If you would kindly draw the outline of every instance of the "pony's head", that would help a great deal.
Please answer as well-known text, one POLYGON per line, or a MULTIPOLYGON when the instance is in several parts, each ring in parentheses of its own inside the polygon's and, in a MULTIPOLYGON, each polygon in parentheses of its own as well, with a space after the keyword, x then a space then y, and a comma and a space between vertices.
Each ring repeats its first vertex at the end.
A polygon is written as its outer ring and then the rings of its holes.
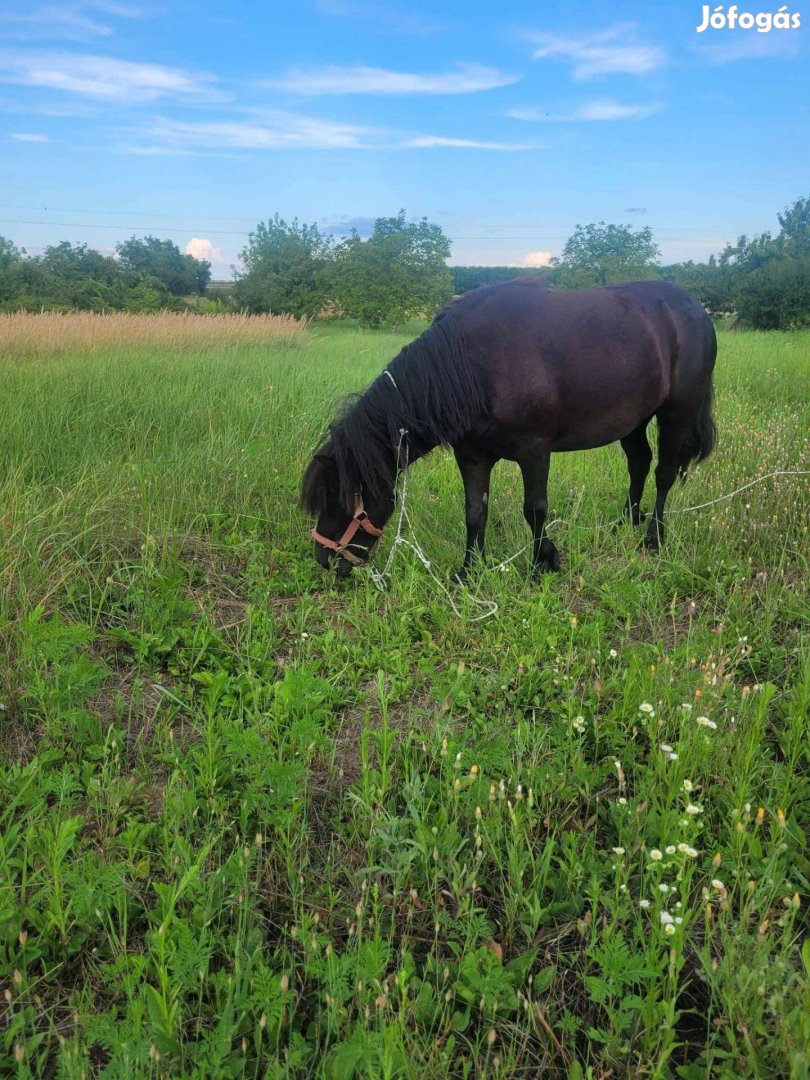
POLYGON ((353 567, 368 562, 394 506, 393 494, 376 494, 364 491, 359 473, 347 454, 341 453, 334 438, 330 438, 314 455, 303 476, 301 491, 301 506, 318 520, 312 533, 315 543, 315 558, 326 569, 335 558, 338 577, 348 577, 353 567))

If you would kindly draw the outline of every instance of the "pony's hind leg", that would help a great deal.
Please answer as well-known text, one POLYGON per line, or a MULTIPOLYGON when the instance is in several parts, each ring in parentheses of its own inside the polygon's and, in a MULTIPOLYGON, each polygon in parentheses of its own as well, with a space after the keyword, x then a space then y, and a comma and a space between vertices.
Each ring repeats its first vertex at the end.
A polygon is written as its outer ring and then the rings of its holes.
POLYGON ((547 485, 550 462, 550 452, 541 451, 530 459, 525 459, 519 462, 523 478, 524 488, 524 515, 532 531, 533 537, 533 548, 532 571, 533 576, 560 569, 560 556, 554 544, 544 534, 544 529, 548 506, 547 485))
POLYGON ((493 457, 465 446, 458 446, 453 449, 463 482, 465 497, 466 543, 465 554, 462 566, 455 576, 457 580, 463 583, 466 579, 469 568, 477 557, 483 557, 485 532, 488 513, 488 503, 491 472, 496 460, 493 457))
POLYGON ((678 475, 682 465, 682 452, 686 435, 688 431, 688 425, 676 410, 665 408, 658 413, 659 433, 658 460, 655 472, 656 488, 656 499, 653 513, 644 541, 646 547, 651 550, 658 550, 664 540, 664 510, 667 497, 678 475))
POLYGON ((623 516, 630 518, 634 527, 638 527, 642 520, 640 505, 652 460, 652 454, 646 434, 647 421, 620 441, 626 456, 630 480, 628 497, 623 510, 623 516))

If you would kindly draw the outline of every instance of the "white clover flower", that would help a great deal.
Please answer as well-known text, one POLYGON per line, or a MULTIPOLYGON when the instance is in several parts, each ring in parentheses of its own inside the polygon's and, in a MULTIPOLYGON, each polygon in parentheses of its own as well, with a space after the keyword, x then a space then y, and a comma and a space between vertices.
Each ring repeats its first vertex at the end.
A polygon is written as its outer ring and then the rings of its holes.
POLYGON ((625 797, 621 797, 617 800, 618 804, 618 805, 625 806, 627 805, 627 800, 625 797))
POLYGON ((686 813, 694 816, 702 813, 703 811, 701 807, 695 804, 691 803, 686 807, 686 813))
POLYGON ((639 907, 646 910, 650 908, 651 902, 647 899, 639 899, 639 907))
POLYGON ((669 886, 665 883, 660 883, 658 886, 658 890, 663 894, 669 893, 669 886))
POLYGON ((675 916, 674 921, 675 925, 681 925, 683 922, 683 918, 679 916, 675 916))
POLYGON ((696 718, 696 723, 701 726, 716 730, 717 726, 716 722, 705 716, 701 716, 696 718))
POLYGON ((620 846, 614 846, 612 849, 617 856, 621 856, 625 854, 625 848, 620 846))
POLYGON ((667 756, 668 760, 673 762, 678 760, 679 755, 675 752, 670 752, 667 756))
POLYGON ((684 779, 683 784, 682 783, 683 788, 687 793, 691 793, 693 790, 693 782, 689 779, 684 779))
POLYGON ((674 935, 676 931, 675 925, 671 924, 667 924, 664 928, 665 933, 670 936, 674 935))
POLYGON ((617 649, 611 648, 609 652, 609 656, 612 658, 616 658, 618 655, 617 649))
POLYGON ((639 707, 639 711, 645 714, 650 716, 654 716, 654 706, 647 702, 642 702, 639 707))
POLYGON ((650 858, 654 861, 661 861, 663 858, 662 852, 657 848, 653 849, 649 852, 650 858))
POLYGON ((711 881, 712 887, 718 891, 724 892, 726 891, 726 887, 722 880, 716 878, 711 881))
POLYGON ((680 706, 681 709, 685 711, 692 711, 693 707, 694 706, 690 703, 682 703, 680 706))
POLYGON ((687 856, 691 858, 698 858, 698 852, 695 848, 690 846, 691 847, 687 847, 686 852, 687 856))
POLYGON ((673 845, 668 845, 665 849, 666 854, 671 855, 675 855, 677 848, 673 845))
POLYGON ((666 743, 662 743, 659 748, 662 752, 667 753, 673 753, 673 747, 666 743))
POLYGON ((579 715, 572 721, 572 725, 577 732, 581 734, 585 732, 586 726, 586 722, 583 716, 579 715))
POLYGON ((662 910, 659 914, 659 918, 662 925, 668 925, 672 924, 674 920, 672 915, 666 910, 662 910))
POLYGON ((688 849, 688 845, 684 842, 682 842, 677 845, 677 850, 681 853, 686 853, 688 849))

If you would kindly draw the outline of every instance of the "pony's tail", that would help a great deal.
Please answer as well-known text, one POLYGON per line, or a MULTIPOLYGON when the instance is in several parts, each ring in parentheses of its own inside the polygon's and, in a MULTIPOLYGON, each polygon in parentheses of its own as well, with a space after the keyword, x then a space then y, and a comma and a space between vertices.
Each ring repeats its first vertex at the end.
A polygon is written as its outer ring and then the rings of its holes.
POLYGON ((717 429, 713 418, 712 411, 714 397, 713 386, 709 383, 708 389, 698 409, 692 429, 684 443, 679 466, 679 472, 682 477, 686 475, 687 470, 691 462, 699 462, 707 458, 711 453, 715 446, 717 438, 717 429))

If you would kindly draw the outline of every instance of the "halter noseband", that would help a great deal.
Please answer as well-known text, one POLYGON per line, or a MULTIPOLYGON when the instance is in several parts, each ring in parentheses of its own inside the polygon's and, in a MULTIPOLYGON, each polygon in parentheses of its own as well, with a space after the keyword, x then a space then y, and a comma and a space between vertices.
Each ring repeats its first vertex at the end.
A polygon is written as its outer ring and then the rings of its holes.
POLYGON ((363 506, 362 499, 358 498, 356 502, 353 517, 343 535, 339 541, 334 541, 320 534, 315 527, 310 533, 315 541, 322 546, 337 553, 354 565, 362 565, 366 561, 349 550, 353 538, 360 529, 373 537, 381 537, 384 530, 373 525, 366 513, 363 506))

